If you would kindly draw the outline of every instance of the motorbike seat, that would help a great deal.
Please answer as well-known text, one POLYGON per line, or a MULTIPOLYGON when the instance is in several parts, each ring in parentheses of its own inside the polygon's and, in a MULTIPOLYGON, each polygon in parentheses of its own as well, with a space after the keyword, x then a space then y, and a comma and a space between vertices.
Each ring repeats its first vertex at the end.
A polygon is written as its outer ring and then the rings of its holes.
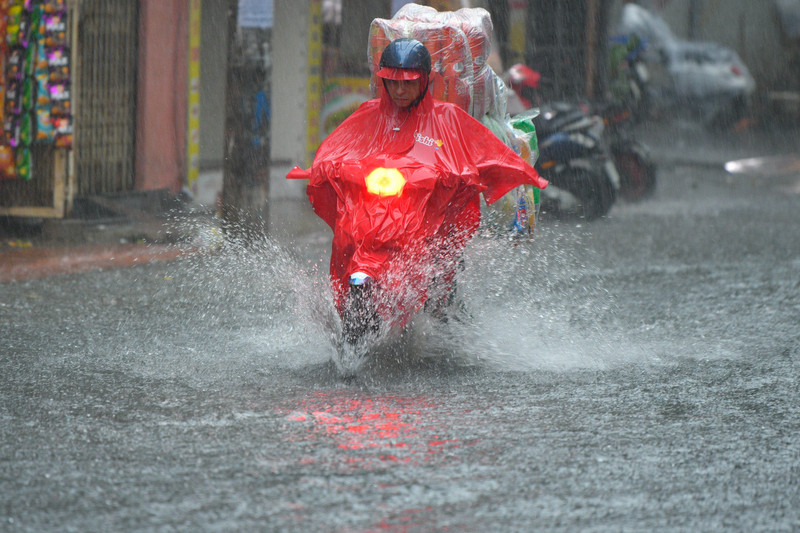
POLYGON ((540 113, 534 120, 537 136, 541 138, 563 131, 571 124, 586 118, 586 113, 579 107, 575 105, 561 102, 540 107, 540 113))

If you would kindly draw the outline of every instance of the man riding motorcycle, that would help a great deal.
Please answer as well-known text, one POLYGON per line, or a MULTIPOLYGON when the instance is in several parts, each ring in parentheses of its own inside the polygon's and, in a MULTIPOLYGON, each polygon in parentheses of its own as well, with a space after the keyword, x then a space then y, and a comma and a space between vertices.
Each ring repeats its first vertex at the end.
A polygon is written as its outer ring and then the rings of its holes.
MULTIPOLYGON (((373 289, 391 290, 403 278, 405 295, 412 295, 392 304, 401 307, 401 326, 432 297, 436 307, 448 298, 463 249, 480 226, 480 193, 490 204, 520 184, 532 184, 543 189, 548 182, 482 124, 454 104, 434 100, 428 91, 431 74, 431 57, 426 47, 417 40, 403 38, 392 41, 382 53, 377 74, 383 84, 379 98, 364 103, 323 141, 309 170, 293 169, 287 178, 309 178, 307 193, 315 212, 334 230, 330 268, 337 308, 344 318, 349 295, 370 284, 373 289), (400 188, 389 189, 395 178, 400 188)), ((391 310, 397 318, 397 310, 376 309, 384 318, 391 310)))

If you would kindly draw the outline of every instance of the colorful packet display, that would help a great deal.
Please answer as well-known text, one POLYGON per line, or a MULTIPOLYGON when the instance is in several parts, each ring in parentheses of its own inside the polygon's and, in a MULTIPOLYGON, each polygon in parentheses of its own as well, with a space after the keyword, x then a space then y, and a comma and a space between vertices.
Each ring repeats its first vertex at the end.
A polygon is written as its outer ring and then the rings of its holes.
POLYGON ((62 12, 56 12, 47 14, 43 16, 45 44, 49 47, 62 47, 67 46, 67 34, 66 13, 62 12))
MULTIPOLYGON (((6 84, 4 76, 0 75, 0 124, 4 123, 6 114, 5 108, 6 106, 6 84)), ((4 47, 0 44, 0 73, 5 73, 6 57, 4 47)), ((2 10, 2 6, 0 6, 0 20, 4 20, 4 15, 2 10)), ((0 136, 0 143, 3 142, 2 136, 0 136)))
POLYGON ((42 118, 41 125, 46 131, 36 137, 38 142, 52 142, 58 147, 72 147, 72 120, 70 115, 71 109, 69 49, 67 45, 67 17, 63 1, 53 0, 41 5, 42 14, 40 27, 37 76, 40 81, 39 88, 43 90, 41 78, 46 77, 47 92, 40 97, 38 102, 42 118), (49 114, 51 128, 47 128, 47 124, 43 118, 49 114))
POLYGON ((58 116, 53 119, 54 129, 54 143, 56 147, 63 148, 72 148, 73 132, 72 116, 58 116))
POLYGON ((53 114, 66 115, 70 113, 70 108, 71 102, 69 84, 65 82, 60 82, 58 83, 52 83, 48 84, 48 90, 49 90, 51 110, 53 114))
POLYGON ((16 173, 18 177, 26 181, 31 179, 31 168, 32 166, 30 149, 26 147, 16 151, 15 155, 16 173))
POLYGON ((42 9, 44 13, 66 12, 66 0, 43 0, 42 5, 42 9))
POLYGON ((55 130, 52 123, 50 109, 46 107, 36 109, 36 126, 35 143, 41 143, 52 142, 55 137, 55 130))
POLYGON ((50 108, 50 97, 49 90, 50 70, 47 58, 46 49, 41 39, 37 42, 36 66, 34 71, 34 75, 36 82, 36 103, 37 111, 43 107, 47 107, 49 113, 50 108))
POLYGON ((23 68, 26 56, 25 49, 17 47, 11 50, 6 63, 5 76, 7 80, 14 79, 18 80, 22 78, 24 74, 23 68))
POLYGON ((17 118, 12 115, 5 115, 3 121, 3 130, 2 134, 3 144, 7 144, 10 146, 14 146, 12 142, 16 126, 15 125, 17 118))
POLYGON ((9 146, 0 144, 0 180, 7 179, 15 179, 17 176, 15 155, 13 149, 9 146))
POLYGON ((48 66, 46 52, 46 48, 44 45, 43 39, 40 36, 37 40, 37 45, 35 49, 36 52, 34 68, 34 75, 38 76, 39 74, 48 70, 48 66))
POLYGON ((69 62, 69 49, 63 46, 53 47, 49 47, 43 46, 41 54, 45 59, 49 80, 52 82, 62 82, 70 79, 69 62))
POLYGON ((9 116, 5 124, 4 130, 7 137, 6 139, 10 147, 16 149, 22 145, 21 136, 21 118, 16 116, 9 116))
POLYGON ((18 115, 21 113, 22 105, 22 83, 18 80, 12 79, 7 81, 5 88, 5 113, 9 115, 18 115))
POLYGON ((15 2, 14 4, 9 6, 6 18, 6 41, 9 47, 13 47, 19 45, 19 37, 20 25, 23 13, 23 6, 21 2, 15 2))
POLYGON ((36 76, 36 105, 37 109, 44 106, 50 106, 49 84, 47 76, 36 76))
POLYGON ((20 116, 19 121, 19 146, 27 148, 31 145, 34 135, 34 122, 30 113, 27 113, 20 116))
POLYGON ((73 135, 70 88, 70 57, 66 0, 0 0, 0 102, 0 117, 3 128, 0 132, 0 179, 32 179, 31 144, 49 145, 60 148, 71 148, 73 135))
POLYGON ((16 37, 14 38, 15 42, 14 46, 18 46, 24 48, 28 48, 31 24, 30 23, 30 12, 23 8, 21 12, 21 15, 18 20, 18 24, 15 25, 16 29, 16 37))
POLYGON ((21 112, 25 114, 33 110, 35 84, 35 80, 30 77, 26 77, 22 82, 21 107, 21 112))
MULTIPOLYGON (((0 180, 8 180, 17 178, 15 154, 11 144, 11 139, 15 131, 15 117, 11 112, 17 106, 16 97, 19 92, 17 87, 19 82, 9 90, 8 72, 10 68, 10 58, 8 41, 9 31, 9 22, 11 21, 14 32, 18 31, 18 25, 14 29, 12 17, 9 12, 11 2, 7 0, 0 0, 0 85, 0 115, 3 128, 0 134, 0 180)), ((18 66, 17 70, 22 71, 18 66)))

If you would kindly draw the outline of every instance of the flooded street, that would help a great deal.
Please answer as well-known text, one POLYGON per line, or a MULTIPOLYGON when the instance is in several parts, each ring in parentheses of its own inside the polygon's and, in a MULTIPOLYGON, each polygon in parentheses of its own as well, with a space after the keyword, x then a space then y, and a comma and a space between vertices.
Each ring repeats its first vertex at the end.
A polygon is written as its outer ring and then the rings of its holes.
POLYGON ((403 337, 380 347, 355 380, 341 380, 333 364, 333 311, 326 283, 329 233, 315 232, 253 250, 232 250, 168 263, 0 285, 0 367, 0 531, 29 531, 794 531, 800 528, 800 216, 797 176, 728 174, 721 168, 676 164, 661 168, 656 196, 640 203, 615 205, 607 219, 590 223, 542 222, 533 243, 514 246, 499 238, 480 237, 471 244, 459 286, 470 319, 442 325, 421 316, 403 337))

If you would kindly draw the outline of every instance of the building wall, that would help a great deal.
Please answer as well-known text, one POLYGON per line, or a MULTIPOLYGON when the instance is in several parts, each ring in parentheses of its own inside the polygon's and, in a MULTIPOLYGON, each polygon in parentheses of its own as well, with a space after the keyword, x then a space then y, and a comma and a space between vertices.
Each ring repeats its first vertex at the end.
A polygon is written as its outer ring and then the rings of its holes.
POLYGON ((275 24, 272 36, 272 100, 270 196, 273 200, 304 197, 305 183, 285 180, 285 174, 293 165, 306 166, 307 98, 308 68, 309 57, 308 48, 310 1, 275 0, 274 11, 275 24))
POLYGON ((305 161, 306 131, 306 100, 308 72, 308 52, 309 2, 290 0, 275 0, 275 25, 273 35, 273 78, 272 98, 273 102, 271 151, 273 161, 303 165, 305 161))
POLYGON ((175 0, 165 4, 162 0, 140 0, 138 80, 137 85, 137 141, 136 145, 135 182, 137 190, 152 190, 166 188, 175 193, 179 192, 185 180, 186 170, 187 81, 188 73, 187 53, 188 45, 188 0, 175 0))
POLYGON ((227 4, 218 0, 202 0, 202 8, 200 86, 200 129, 199 136, 201 169, 221 169, 223 165, 224 151, 225 95, 227 55, 227 4))

